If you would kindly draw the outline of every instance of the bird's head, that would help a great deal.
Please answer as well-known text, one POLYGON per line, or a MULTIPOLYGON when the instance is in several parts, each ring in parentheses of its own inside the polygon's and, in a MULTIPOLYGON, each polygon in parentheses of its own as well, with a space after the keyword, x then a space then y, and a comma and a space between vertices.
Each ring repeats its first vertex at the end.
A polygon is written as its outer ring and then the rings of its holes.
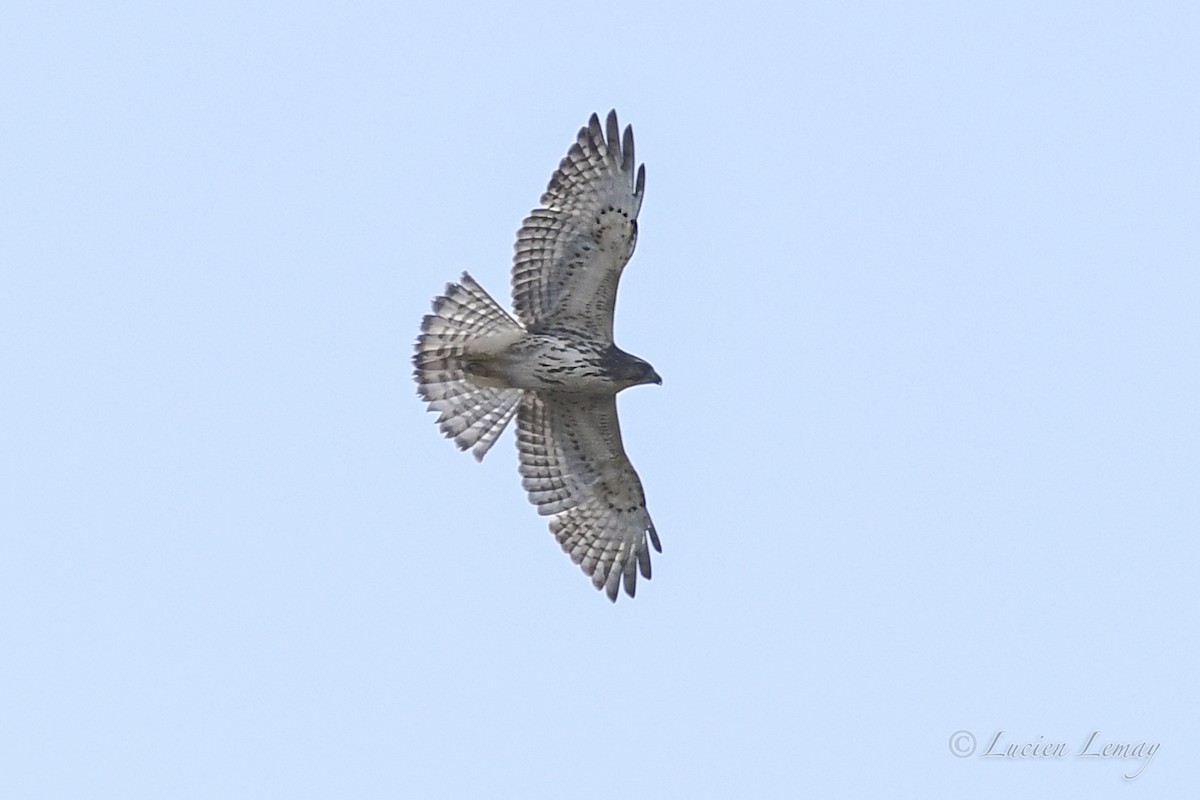
POLYGON ((641 364, 643 368, 638 384, 649 384, 662 385, 662 379, 648 362, 642 361, 641 364))
POLYGON ((644 360, 620 350, 613 346, 603 360, 606 373, 615 381, 621 384, 625 387, 644 384, 651 384, 662 385, 662 379, 650 364, 644 360))

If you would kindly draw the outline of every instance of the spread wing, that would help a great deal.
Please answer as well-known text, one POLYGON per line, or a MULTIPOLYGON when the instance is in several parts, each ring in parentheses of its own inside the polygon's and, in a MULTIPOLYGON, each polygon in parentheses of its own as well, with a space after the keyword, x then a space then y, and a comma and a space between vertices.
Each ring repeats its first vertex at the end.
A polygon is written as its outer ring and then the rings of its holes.
POLYGON ((559 324, 611 344, 614 308, 619 278, 635 247, 637 230, 636 221, 642 200, 644 185, 644 164, 635 171, 634 145, 631 127, 626 126, 622 140, 615 110, 609 112, 604 130, 594 113, 560 164, 541 199, 542 207, 532 211, 518 231, 512 277, 514 306, 520 321, 533 330, 559 324))
POLYGON ((646 580, 652 576, 647 534, 655 549, 661 553, 661 546, 646 507, 642 485, 622 446, 614 396, 600 397, 557 395, 542 397, 528 391, 519 410, 517 437, 523 485, 540 514, 551 516, 550 530, 574 562, 615 602, 622 580, 627 594, 634 597, 638 569, 646 580))

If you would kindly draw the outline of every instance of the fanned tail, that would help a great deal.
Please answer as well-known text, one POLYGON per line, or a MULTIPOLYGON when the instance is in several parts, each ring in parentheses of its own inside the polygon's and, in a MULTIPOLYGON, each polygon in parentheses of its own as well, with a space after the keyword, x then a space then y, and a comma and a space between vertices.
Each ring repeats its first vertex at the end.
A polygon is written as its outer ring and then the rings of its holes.
POLYGON ((476 282, 464 271, 460 283, 447 285, 445 293, 433 301, 433 313, 424 317, 413 360, 418 393, 428 404, 429 410, 439 412, 438 427, 462 450, 470 449, 477 460, 482 459, 516 413, 524 393, 521 389, 484 386, 474 381, 467 368, 470 347, 482 340, 513 338, 523 333, 523 328, 476 282))

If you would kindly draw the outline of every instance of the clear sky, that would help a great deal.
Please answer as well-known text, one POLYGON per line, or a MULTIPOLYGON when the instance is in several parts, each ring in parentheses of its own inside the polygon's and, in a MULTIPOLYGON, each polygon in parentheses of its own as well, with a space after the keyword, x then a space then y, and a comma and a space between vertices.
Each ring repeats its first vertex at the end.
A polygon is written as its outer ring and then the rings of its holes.
POLYGON ((612 4, 7 3, 0 13, 0 795, 5 798, 792 797, 1189 797, 1199 783, 1200 507, 1200 13, 1192 3, 612 4), (429 300, 464 269, 505 300, 513 236, 582 123, 613 106, 633 126, 648 179, 638 249, 620 287, 616 342, 655 365, 665 384, 629 390, 618 400, 624 434, 665 549, 636 599, 610 604, 563 555, 520 489, 510 432, 480 466, 441 437, 415 395, 408 357, 429 300), (1142 744, 1153 757, 1103 757, 1104 746, 1142 744))

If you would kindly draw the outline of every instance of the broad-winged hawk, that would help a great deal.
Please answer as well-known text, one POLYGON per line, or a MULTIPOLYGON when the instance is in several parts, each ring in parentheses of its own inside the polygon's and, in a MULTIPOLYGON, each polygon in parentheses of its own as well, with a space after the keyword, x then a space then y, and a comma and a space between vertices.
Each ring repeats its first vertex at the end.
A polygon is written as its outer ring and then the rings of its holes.
POLYGON ((629 597, 635 594, 637 575, 652 577, 648 541, 661 553, 661 544, 646 508, 643 487, 623 448, 616 410, 615 394, 633 385, 662 382, 652 366, 613 345, 613 314, 619 278, 634 250, 644 186, 644 166, 635 167, 633 134, 627 126, 622 137, 614 110, 603 127, 594 113, 553 175, 537 209, 532 211, 518 231, 512 273, 514 319, 466 273, 433 301, 433 313, 424 317, 413 360, 419 395, 438 413, 441 431, 481 461, 515 414, 522 484, 540 514, 550 516, 550 530, 570 556, 614 602, 622 583, 629 597))

